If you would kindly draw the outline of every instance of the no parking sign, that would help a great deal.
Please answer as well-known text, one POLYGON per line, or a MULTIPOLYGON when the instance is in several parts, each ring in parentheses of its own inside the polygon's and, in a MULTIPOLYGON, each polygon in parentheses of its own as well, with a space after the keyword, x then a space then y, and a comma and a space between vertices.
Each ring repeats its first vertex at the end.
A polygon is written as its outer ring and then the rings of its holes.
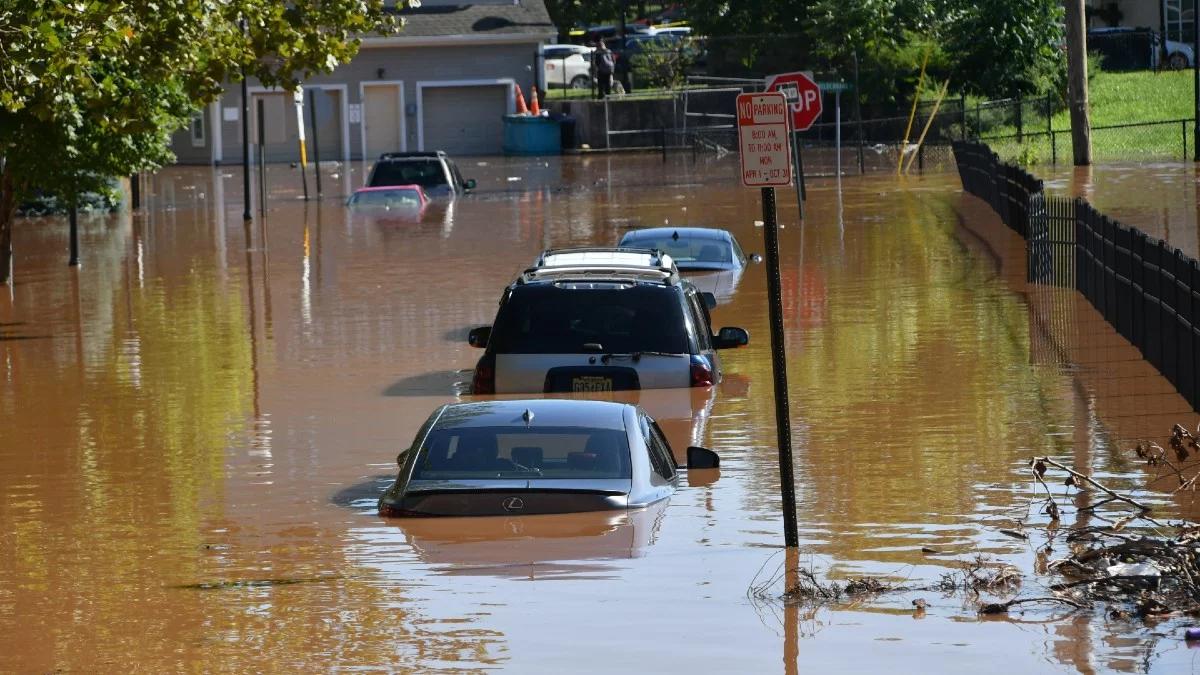
POLYGON ((737 112, 742 184, 747 187, 771 187, 786 186, 791 183, 791 166, 790 145, 788 137, 788 106, 782 93, 764 93, 744 94, 737 96, 737 112))

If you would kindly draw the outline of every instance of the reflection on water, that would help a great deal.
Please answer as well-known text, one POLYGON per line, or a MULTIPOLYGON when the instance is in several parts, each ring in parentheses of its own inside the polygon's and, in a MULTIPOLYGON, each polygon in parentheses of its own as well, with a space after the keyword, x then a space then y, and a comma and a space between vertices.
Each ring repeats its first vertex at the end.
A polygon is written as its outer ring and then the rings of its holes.
MULTIPOLYGON (((21 221, 16 232, 16 284, 0 294, 0 667, 17 671, 145 669, 323 669, 436 670, 504 666, 521 672, 590 669, 777 671, 881 670, 902 663, 933 671, 959 671, 963 662, 1003 663, 1006 670, 1179 670, 1191 657, 1155 635, 1176 630, 1106 623, 1098 614, 1028 613, 984 622, 958 599, 933 598, 919 617, 906 594, 815 612, 748 602, 745 591, 758 570, 778 557, 781 531, 763 269, 754 264, 724 287, 713 325, 744 325, 752 345, 722 354, 728 379, 715 388, 614 393, 657 417, 680 458, 689 444, 710 446, 722 455, 721 475, 689 480, 669 501, 638 513, 488 519, 387 521, 374 516, 374 501, 395 471, 395 458, 436 405, 460 399, 479 352, 466 346, 466 329, 491 322, 501 290, 543 247, 614 243, 629 227, 690 223, 728 228, 748 250, 761 250, 758 193, 731 185, 736 161, 631 155, 543 160, 488 158, 461 162, 480 194, 431 207, 417 218, 349 213, 342 204, 367 167, 325 166, 325 201, 300 202, 298 174, 284 165, 269 168, 267 216, 242 226, 240 174, 230 169, 172 169, 153 178, 144 212, 82 219, 84 267, 67 269, 62 220, 21 221), (688 635, 687 648, 663 647, 688 635)), ((783 279, 803 557, 837 579, 864 573, 929 582, 978 552, 1033 570, 1030 547, 996 533, 1022 514, 1031 494, 1023 462, 1033 453, 1057 455, 1121 488, 1141 487, 1149 476, 1119 450, 1144 437, 1162 440, 1175 420, 1194 423, 1181 399, 1083 302, 1068 293, 1024 286, 1023 245, 947 174, 901 180, 882 176, 812 183, 806 224, 781 195, 783 279)), ((1154 491, 1141 496, 1169 514, 1196 515, 1193 505, 1154 491)))
POLYGON ((459 518, 449 522, 434 518, 397 519, 391 522, 401 530, 419 560, 441 575, 486 575, 518 579, 543 579, 583 577, 619 579, 619 575, 596 561, 640 557, 652 543, 661 522, 667 502, 663 501, 644 509, 627 512, 608 512, 520 517, 459 518))

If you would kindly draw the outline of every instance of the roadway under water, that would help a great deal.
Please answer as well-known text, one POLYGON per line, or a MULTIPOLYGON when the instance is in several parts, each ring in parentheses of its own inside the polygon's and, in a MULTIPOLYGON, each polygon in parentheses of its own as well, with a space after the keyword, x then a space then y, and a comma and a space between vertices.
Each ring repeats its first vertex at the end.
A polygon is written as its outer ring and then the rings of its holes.
MULTIPOLYGON (((719 480, 683 487, 669 502, 639 513, 389 522, 374 515, 375 500, 394 472, 394 459, 435 405, 456 399, 479 353, 465 344, 467 328, 490 323, 503 286, 546 245, 613 244, 627 228, 671 223, 729 227, 749 251, 762 251, 758 192, 735 185, 736 161, 632 155, 551 160, 469 160, 462 171, 480 182, 479 194, 425 212, 368 216, 346 212, 341 198, 362 176, 360 165, 325 171, 325 201, 301 203, 295 170, 271 166, 268 216, 244 227, 237 169, 174 168, 155 176, 144 212, 83 219, 84 267, 66 268, 66 228, 61 218, 17 223, 15 285, 0 291, 0 672, 510 669, 519 673, 588 670, 770 672, 921 672, 1180 671, 1194 664, 1178 619, 1150 624, 1038 604, 1000 618, 979 618, 973 599, 927 592, 897 593, 815 609, 779 603, 780 587, 756 597, 748 590, 783 563, 764 270, 754 265, 725 289, 713 323, 748 328, 752 346, 724 355, 728 379, 713 389, 623 394, 659 417, 677 449, 698 441, 723 455, 719 480)), ((1126 449, 1140 438, 1164 439, 1174 421, 1196 426, 1187 404, 1081 300, 1065 292, 1025 287, 1023 246, 982 203, 961 193, 955 174, 905 178, 875 176, 812 184, 806 225, 798 225, 791 193, 781 190, 783 265, 802 563, 835 580, 867 574, 913 585, 932 583, 978 554, 1015 564, 1026 576, 1021 594, 1043 595, 1031 544, 998 533, 1024 515, 1033 492, 1026 462, 1035 453, 1059 456, 1173 515, 1196 516, 1192 503, 1143 489, 1148 476, 1126 449)))

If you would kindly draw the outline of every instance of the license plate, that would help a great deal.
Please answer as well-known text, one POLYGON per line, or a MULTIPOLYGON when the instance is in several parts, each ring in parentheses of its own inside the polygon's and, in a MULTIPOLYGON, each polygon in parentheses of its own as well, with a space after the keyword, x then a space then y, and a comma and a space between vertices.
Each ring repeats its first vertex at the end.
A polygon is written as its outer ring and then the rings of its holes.
POLYGON ((601 376, 580 376, 572 378, 572 390, 575 392, 608 392, 613 390, 613 385, 612 378, 601 376))

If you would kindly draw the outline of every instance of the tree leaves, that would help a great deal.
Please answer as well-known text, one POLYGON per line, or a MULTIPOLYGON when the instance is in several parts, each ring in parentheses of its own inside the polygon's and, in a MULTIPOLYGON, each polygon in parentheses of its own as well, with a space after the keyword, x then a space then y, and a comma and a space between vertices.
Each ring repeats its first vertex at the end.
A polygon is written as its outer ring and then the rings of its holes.
MULTIPOLYGON (((303 78, 333 69, 357 54, 358 34, 395 31, 400 21, 382 0, 224 0, 84 1, 44 0, 6 0, 0 7, 0 156, 5 188, 15 194, 0 194, 0 204, 15 204, 33 187, 60 196, 107 187, 107 178, 155 168, 172 159, 169 149, 170 134, 186 125, 190 113, 214 99, 226 83, 241 78, 242 69, 265 85, 292 88, 303 78)), ((0 229, 10 227, 12 211, 0 214, 0 229)))

